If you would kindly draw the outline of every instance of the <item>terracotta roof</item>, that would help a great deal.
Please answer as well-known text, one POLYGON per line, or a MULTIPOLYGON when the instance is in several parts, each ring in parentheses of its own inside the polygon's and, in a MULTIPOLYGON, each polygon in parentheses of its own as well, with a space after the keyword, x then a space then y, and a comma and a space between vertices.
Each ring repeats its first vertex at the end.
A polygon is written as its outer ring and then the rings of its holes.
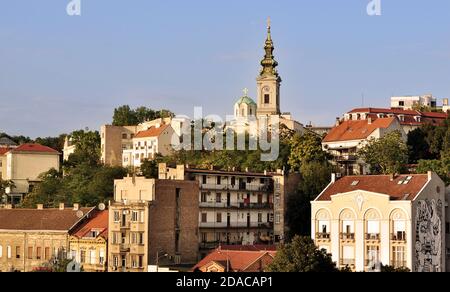
POLYGON ((393 117, 394 118, 381 118, 374 120, 370 125, 368 120, 358 120, 344 121, 338 126, 332 129, 325 138, 322 142, 348 141, 357 140, 362 140, 368 138, 376 129, 383 128, 387 128, 397 119, 393 117))
POLYGON ((94 211, 91 213, 92 215, 89 219, 77 228, 73 233, 74 236, 80 238, 89 237, 89 234, 93 231, 97 231, 98 233, 97 237, 102 237, 106 239, 108 238, 109 210, 105 210, 103 211, 94 211))
POLYGON ((427 112, 423 112, 412 110, 395 109, 373 108, 360 108, 352 110, 348 114, 363 113, 367 114, 374 120, 378 118, 378 114, 394 115, 398 117, 404 115, 404 120, 399 121, 403 125, 408 125, 419 126, 425 124, 442 125, 443 123, 449 116, 447 113, 427 112), (415 117, 421 117, 421 122, 416 121, 415 117))
POLYGON ((428 181, 428 175, 424 174, 418 175, 402 175, 398 176, 393 180, 391 180, 391 176, 387 175, 371 176, 347 176, 340 179, 323 191, 323 192, 315 201, 330 201, 332 196, 339 194, 346 193, 358 190, 384 194, 390 196, 391 200, 413 200, 426 184, 428 181), (407 184, 403 183, 409 178, 410 178, 407 184))
MULTIPOLYGON (((0 209, 0 230, 14 230, 35 231, 39 230, 58 231, 69 231, 75 224, 79 222, 81 218, 79 218, 77 214, 79 212, 72 209, 58 210, 60 209, 45 209, 41 210, 35 209, 0 209)), ((80 208, 84 215, 88 214, 94 208, 80 208)))
POLYGON ((168 125, 163 125, 158 128, 156 127, 151 127, 150 129, 143 131, 141 131, 136 134, 135 138, 143 138, 154 137, 158 137, 170 126, 168 125))
POLYGON ((11 148, 5 147, 0 147, 0 155, 4 155, 5 154, 11 150, 11 148))
POLYGON ((420 115, 420 112, 413 110, 394 109, 386 108, 356 108, 349 112, 350 113, 371 113, 380 114, 378 113, 393 114, 416 115, 420 115))
POLYGON ((265 255, 270 255, 271 257, 275 257, 277 251, 267 251, 263 250, 251 251, 229 250, 218 248, 207 256, 196 265, 192 270, 198 269, 207 265, 214 262, 226 267, 228 262, 229 264, 230 271, 241 272, 245 271, 248 267, 265 255))
POLYGON ((12 149, 11 150, 12 153, 23 152, 31 152, 46 153, 51 153, 56 154, 60 153, 56 150, 49 147, 38 144, 26 143, 28 144, 23 144, 16 148, 12 149))

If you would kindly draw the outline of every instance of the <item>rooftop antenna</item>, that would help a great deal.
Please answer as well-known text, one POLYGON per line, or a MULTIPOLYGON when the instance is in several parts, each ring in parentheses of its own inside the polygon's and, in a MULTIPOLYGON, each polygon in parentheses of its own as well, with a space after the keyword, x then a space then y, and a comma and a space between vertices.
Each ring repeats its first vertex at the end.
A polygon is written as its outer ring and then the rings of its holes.
POLYGON ((365 96, 363 92, 362 94, 362 107, 366 106, 365 105, 365 96))

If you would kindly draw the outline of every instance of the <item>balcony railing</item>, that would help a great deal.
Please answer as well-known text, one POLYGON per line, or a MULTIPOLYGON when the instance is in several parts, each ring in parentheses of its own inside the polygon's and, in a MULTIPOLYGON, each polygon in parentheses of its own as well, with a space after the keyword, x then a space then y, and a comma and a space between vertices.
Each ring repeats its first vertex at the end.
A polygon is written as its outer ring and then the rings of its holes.
POLYGON ((353 233, 341 233, 340 236, 341 240, 355 240, 355 234, 353 233))
POLYGON ((351 161, 356 161, 358 160, 358 156, 356 155, 340 155, 335 157, 336 161, 340 162, 351 161))
POLYGON ((395 233, 391 235, 391 240, 394 241, 399 241, 406 242, 407 238, 406 237, 406 232, 397 232, 399 233, 395 233))
POLYGON ((391 261, 391 266, 395 268, 403 268, 407 267, 407 262, 405 261, 391 261))
POLYGON ((205 228, 226 229, 248 229, 252 228, 267 229, 273 229, 273 223, 271 222, 260 223, 254 222, 249 223, 245 222, 237 222, 239 223, 233 222, 229 223, 225 222, 220 223, 208 222, 201 222, 199 227, 201 228, 205 228))
POLYGON ((316 235, 316 239, 322 239, 322 240, 324 239, 329 240, 331 238, 331 234, 329 233, 317 233, 316 235))
POLYGON ((120 248, 119 246, 120 252, 129 252, 130 250, 131 249, 129 244, 120 244, 120 248))
POLYGON ((343 266, 355 266, 355 259, 341 259, 340 261, 340 265, 343 266))
POLYGON ((380 234, 378 233, 367 233, 365 237, 367 241, 368 240, 379 241, 380 239, 380 234))
POLYGON ((275 187, 271 184, 267 185, 263 184, 248 184, 245 183, 241 184, 201 184, 200 187, 201 190, 223 191, 235 191, 256 192, 273 192, 274 188, 275 187))
POLYGON ((217 208, 232 209, 230 208, 237 209, 273 209, 273 204, 267 203, 231 203, 229 204, 225 202, 225 203, 219 202, 221 203, 211 202, 201 202, 199 206, 201 207, 199 208, 217 208))

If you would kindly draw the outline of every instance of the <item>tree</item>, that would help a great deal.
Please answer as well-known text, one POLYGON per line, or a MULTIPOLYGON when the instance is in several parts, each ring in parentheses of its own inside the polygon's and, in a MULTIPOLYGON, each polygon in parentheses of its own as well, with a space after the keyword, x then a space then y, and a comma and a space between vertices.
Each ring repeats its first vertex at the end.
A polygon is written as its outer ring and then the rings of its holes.
POLYGON ((51 170, 41 175, 40 174, 41 183, 36 186, 31 193, 26 196, 23 201, 21 206, 28 208, 35 208, 37 204, 44 204, 45 207, 50 208, 57 207, 61 203, 68 203, 67 197, 67 193, 64 187, 62 173, 55 169, 51 169, 51 170))
POLYGON ((306 236, 311 234, 310 224, 311 220, 311 204, 310 202, 316 198, 330 182, 332 167, 327 161, 324 162, 310 162, 302 165, 300 170, 301 178, 297 191, 293 194, 289 194, 287 207, 286 218, 289 229, 289 239, 296 235, 306 236))
POLYGON ((397 268, 392 266, 386 266, 382 265, 381 268, 381 272, 384 273, 410 273, 411 271, 410 269, 405 267, 401 267, 397 268))
POLYGON ((64 148, 65 139, 67 135, 66 134, 62 134, 57 137, 56 137, 36 138, 34 142, 51 148, 57 150, 58 152, 62 152, 64 148))
POLYGON ((327 254, 325 250, 319 250, 310 237, 304 237, 296 236, 291 242, 280 247, 278 250, 274 260, 268 267, 268 272, 338 272, 336 265, 332 260, 331 255, 327 254))
POLYGON ((444 182, 448 185, 450 184, 450 155, 444 155, 441 160, 420 160, 417 167, 416 172, 419 173, 427 173, 428 171, 432 171, 438 174, 444 182))
POLYGON ((363 147, 358 153, 363 160, 370 165, 373 174, 388 174, 401 173, 408 161, 408 148, 405 142, 403 141, 401 133, 398 131, 394 131, 387 134, 383 137, 379 139, 371 139, 366 146, 363 147))
POLYGON ((72 133, 71 135, 72 141, 75 146, 75 152, 69 156, 66 166, 71 167, 84 163, 86 163, 92 166, 99 164, 100 162, 101 148, 100 150, 101 140, 100 135, 98 131, 88 131, 80 130, 72 133))
POLYGON ((148 179, 157 179, 158 177, 158 161, 156 160, 144 160, 141 165, 140 168, 141 174, 148 179))
POLYGON ((290 144, 291 150, 288 163, 292 169, 300 169, 301 165, 313 161, 320 161, 318 162, 326 161, 328 157, 326 152, 322 148, 321 137, 310 131, 306 131, 303 135, 295 134, 290 140, 290 144))
POLYGON ((170 111, 165 109, 159 110, 155 110, 142 106, 135 109, 131 109, 130 105, 124 105, 119 107, 114 110, 113 119, 113 126, 131 126, 139 124, 148 121, 154 120, 160 118, 167 118, 176 116, 170 111))

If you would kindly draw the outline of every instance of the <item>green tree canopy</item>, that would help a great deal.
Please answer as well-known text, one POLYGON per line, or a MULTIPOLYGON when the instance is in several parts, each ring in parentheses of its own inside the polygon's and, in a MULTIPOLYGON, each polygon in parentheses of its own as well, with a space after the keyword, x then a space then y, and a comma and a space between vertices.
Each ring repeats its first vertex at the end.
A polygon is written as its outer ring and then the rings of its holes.
POLYGON ((310 237, 303 237, 297 236, 290 242, 280 247, 274 260, 268 268, 268 272, 338 272, 336 265, 332 260, 331 255, 326 253, 324 250, 319 250, 310 237))
POLYGON ((322 162, 327 160, 328 156, 326 152, 322 148, 322 141, 321 137, 314 133, 310 131, 306 131, 303 135, 295 134, 289 141, 291 149, 288 162, 291 168, 296 170, 300 169, 302 164, 314 161, 322 162))
POLYGON ((119 107, 114 110, 113 119, 113 126, 131 126, 139 124, 148 121, 154 120, 159 118, 163 118, 174 117, 174 115, 171 111, 163 109, 161 110, 155 110, 145 107, 140 107, 133 109, 128 105, 124 105, 119 107))
POLYGON ((100 135, 98 131, 88 131, 80 130, 72 133, 71 136, 72 142, 75 146, 75 152, 69 156, 68 160, 66 163, 66 167, 73 167, 80 164, 86 163, 90 165, 96 165, 100 163, 101 148, 101 140, 100 135))
POLYGON ((405 142, 403 141, 401 133, 398 131, 394 131, 387 134, 383 137, 379 139, 371 139, 366 146, 362 148, 359 152, 360 157, 371 166, 372 174, 386 174, 401 173, 408 161, 408 148, 405 142))

